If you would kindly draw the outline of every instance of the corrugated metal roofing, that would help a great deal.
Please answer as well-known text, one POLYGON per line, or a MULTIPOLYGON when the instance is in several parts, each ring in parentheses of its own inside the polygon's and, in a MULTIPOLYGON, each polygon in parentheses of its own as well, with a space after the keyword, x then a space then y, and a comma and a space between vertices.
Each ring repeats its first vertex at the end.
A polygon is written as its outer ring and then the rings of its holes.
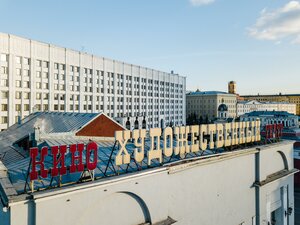
POLYGON ((293 114, 289 113, 285 111, 254 111, 252 112, 244 114, 247 116, 267 116, 265 115, 270 116, 281 116, 285 117, 292 116, 296 116, 293 114))
POLYGON ((23 156, 26 156, 27 154, 24 150, 10 147, 16 142, 21 139, 34 132, 34 128, 39 128, 41 134, 64 133, 72 133, 76 131, 99 115, 101 113, 77 113, 55 112, 37 112, 31 114, 27 117, 23 119, 21 124, 16 124, 8 128, 7 130, 0 132, 0 153, 3 157, 2 158, 2 162, 6 165, 12 162, 17 161, 23 156), (16 157, 8 157, 11 155, 16 157))
POLYGON ((226 92, 216 91, 198 91, 194 92, 191 92, 186 95, 212 95, 221 94, 232 95, 234 94, 230 94, 226 92))
MULTIPOLYGON (((146 169, 150 168, 147 164, 147 153, 150 149, 150 140, 145 140, 145 156, 143 161, 137 165, 133 160, 127 165, 122 165, 118 167, 114 165, 108 163, 111 153, 114 160, 119 149, 117 148, 112 152, 114 141, 95 141, 98 145, 98 159, 97 168, 94 170, 95 178, 104 178, 104 171, 107 169, 106 177, 107 176, 117 175, 113 170, 117 170, 120 174, 128 172, 135 172, 139 170, 146 169)), ((13 185, 18 193, 23 193, 26 181, 26 176, 28 168, 30 164, 30 160, 29 157, 14 163, 7 166, 8 170, 10 179, 13 185)), ((79 138, 75 138, 71 139, 45 139, 39 146, 47 146, 68 145, 72 144, 81 143, 88 144, 91 140, 86 139, 82 140, 79 138)), ((81 172, 77 172, 71 174, 69 173, 63 176, 62 177, 62 183, 77 183, 81 175, 81 172)), ((50 185, 51 179, 49 175, 48 178, 44 179, 41 181, 35 181, 35 190, 47 188, 50 185)), ((195 153, 191 153, 187 154, 186 158, 191 158, 196 156, 207 155, 212 154, 212 151, 207 150, 205 151, 200 151, 195 153)), ((45 168, 52 168, 52 157, 50 153, 45 157, 45 168)), ((133 153, 136 148, 134 144, 129 142, 126 146, 128 152, 133 158, 133 153)), ((169 157, 164 157, 164 162, 172 162, 177 161, 181 159, 179 155, 169 157)), ((65 159, 67 165, 71 165, 71 154, 67 152, 65 159)), ((151 168, 153 167, 160 166, 161 165, 157 159, 152 160, 151 168)), ((56 179, 53 179, 53 184, 58 185, 56 179)), ((83 162, 85 162, 85 154, 83 154, 83 162)), ((163 144, 161 141, 161 148, 163 148, 163 144)), ((174 141, 174 145, 176 145, 176 141, 174 141)), ((112 160, 111 163, 116 163, 112 160)), ((29 187, 26 188, 29 190, 29 187)))

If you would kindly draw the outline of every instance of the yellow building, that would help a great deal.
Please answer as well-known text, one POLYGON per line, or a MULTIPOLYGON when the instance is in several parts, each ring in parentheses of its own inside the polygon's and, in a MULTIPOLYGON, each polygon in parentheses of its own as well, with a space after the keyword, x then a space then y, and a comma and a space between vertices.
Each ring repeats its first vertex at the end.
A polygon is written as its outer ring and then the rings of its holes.
POLYGON ((284 95, 281 94, 277 95, 256 95, 242 96, 244 100, 256 100, 262 102, 268 101, 273 102, 287 102, 296 104, 296 114, 299 115, 300 115, 300 94, 288 94, 284 95))
POLYGON ((215 91, 205 91, 203 92, 197 91, 195 92, 191 92, 186 95, 186 100, 187 104, 186 106, 187 114, 186 112, 187 117, 195 115, 198 120, 201 116, 202 119, 213 120, 219 117, 218 110, 220 105, 225 105, 226 113, 226 118, 236 118, 236 110, 237 96, 234 94, 229 94, 225 92, 215 91))

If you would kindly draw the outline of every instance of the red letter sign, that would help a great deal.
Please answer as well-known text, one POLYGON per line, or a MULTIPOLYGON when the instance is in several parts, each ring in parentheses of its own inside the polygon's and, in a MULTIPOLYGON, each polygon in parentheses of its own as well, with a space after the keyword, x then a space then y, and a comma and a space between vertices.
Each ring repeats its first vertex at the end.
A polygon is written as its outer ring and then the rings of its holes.
POLYGON ((30 155, 32 163, 32 169, 30 173, 30 180, 34 180, 38 179, 38 171, 36 171, 36 165, 40 165, 40 174, 42 178, 47 178, 48 172, 49 171, 44 168, 44 161, 45 157, 48 153, 48 147, 44 146, 41 150, 40 157, 40 161, 36 161, 36 159, 38 155, 38 148, 31 148, 30 151, 30 155))
POLYGON ((92 142, 88 143, 86 151, 86 157, 87 169, 90 170, 94 170, 97 166, 97 153, 98 147, 96 143, 95 142, 92 142), (93 162, 90 162, 91 152, 92 151, 94 152, 93 157, 93 162))
POLYGON ((67 149, 66 145, 63 145, 59 147, 59 151, 58 150, 58 146, 53 146, 51 149, 51 150, 53 157, 53 167, 51 171, 51 176, 58 176, 58 174, 62 175, 66 174, 65 157, 66 149, 67 149), (57 167, 60 162, 61 167, 58 169, 57 167), (59 152, 59 156, 58 157, 58 152, 59 152))
POLYGON ((71 160, 70 173, 72 173, 78 171, 80 172, 84 170, 84 166, 82 160, 82 153, 84 148, 84 144, 80 143, 82 144, 74 144, 70 145, 70 152, 72 156, 71 160), (75 154, 76 150, 78 151, 78 155, 76 157, 75 154), (75 164, 75 160, 79 161, 78 164, 75 164))

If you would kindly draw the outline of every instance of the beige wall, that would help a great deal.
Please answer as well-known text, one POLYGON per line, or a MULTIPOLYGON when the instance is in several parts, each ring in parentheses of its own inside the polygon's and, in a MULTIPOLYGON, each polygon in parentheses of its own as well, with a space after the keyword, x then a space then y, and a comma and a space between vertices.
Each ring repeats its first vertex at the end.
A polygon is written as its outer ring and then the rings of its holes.
MULTIPOLYGON (((177 221, 176 225, 194 224, 211 225, 225 225, 242 224, 246 225, 265 224, 269 221, 271 211, 276 207, 276 203, 281 197, 281 190, 285 190, 285 197, 289 201, 281 202, 283 206, 282 213, 289 207, 294 208, 293 189, 293 175, 285 175, 261 186, 254 186, 255 181, 261 182, 271 175, 285 169, 285 163, 279 151, 286 157, 286 162, 289 170, 293 169, 293 146, 291 142, 282 142, 278 144, 274 144, 221 154, 199 160, 190 160, 186 163, 162 167, 127 175, 72 186, 53 190, 34 193, 32 200, 28 200, 31 204, 21 202, 12 204, 7 213, 11 215, 10 223, 3 224, 20 225, 18 224, 43 225, 54 224, 58 225, 81 224, 99 225, 130 224, 139 224, 147 222, 154 224, 170 217, 177 221), (257 223, 253 223, 257 219, 257 223)), ((281 224, 294 225, 294 214, 288 216, 290 222, 281 224)))
POLYGON ((204 120, 205 119, 207 115, 209 120, 213 119, 217 117, 218 115, 218 108, 221 103, 222 105, 222 100, 224 100, 224 105, 225 103, 228 107, 228 111, 229 117, 234 118, 236 117, 236 105, 237 99, 236 95, 228 94, 203 95, 188 95, 187 93, 186 97, 186 101, 187 103, 186 107, 187 113, 186 112, 187 117, 192 114, 195 113, 198 117, 202 116, 204 120))

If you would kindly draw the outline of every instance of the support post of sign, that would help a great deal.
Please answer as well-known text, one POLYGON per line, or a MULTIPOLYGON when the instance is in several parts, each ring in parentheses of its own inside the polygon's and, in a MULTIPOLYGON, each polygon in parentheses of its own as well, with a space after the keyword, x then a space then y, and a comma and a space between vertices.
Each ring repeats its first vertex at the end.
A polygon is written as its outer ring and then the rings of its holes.
POLYGON ((31 182, 30 180, 30 186, 32 194, 34 191, 34 180, 32 180, 31 182))
POLYGON ((112 164, 113 169, 115 173, 116 175, 116 173, 113 163, 111 162, 112 160, 113 153, 116 147, 116 145, 117 141, 115 141, 114 145, 110 154, 110 156, 108 160, 108 162, 105 169, 104 174, 105 177, 110 163, 112 164))
POLYGON ((24 187, 24 191, 26 194, 26 189, 27 185, 29 190, 31 188, 28 182, 29 172, 30 174, 30 168, 32 161, 31 157, 30 160, 26 175, 26 182, 24 187))

